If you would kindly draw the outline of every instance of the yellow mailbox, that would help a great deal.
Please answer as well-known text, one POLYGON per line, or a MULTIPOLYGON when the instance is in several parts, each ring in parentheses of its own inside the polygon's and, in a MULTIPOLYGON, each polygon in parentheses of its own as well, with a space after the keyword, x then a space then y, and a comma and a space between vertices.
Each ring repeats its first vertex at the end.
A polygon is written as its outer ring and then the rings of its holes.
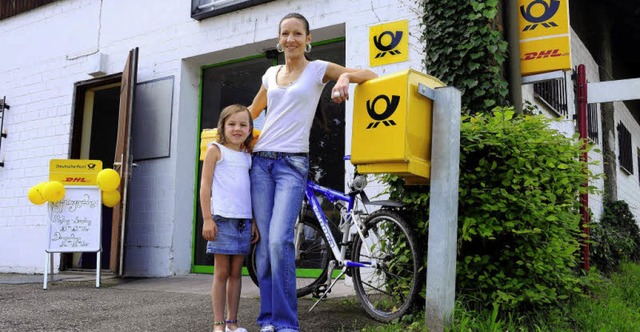
POLYGON ((199 159, 202 161, 204 160, 209 144, 214 141, 217 140, 218 136, 217 132, 217 128, 212 128, 214 129, 203 129, 201 133, 200 148, 200 155, 199 159))
POLYGON ((429 182, 430 172, 432 109, 432 101, 417 92, 419 83, 435 89, 446 85, 434 77, 410 69, 380 77, 355 86, 351 162, 358 167, 358 172, 371 174, 386 173, 396 174, 404 178, 408 184, 425 184, 429 182))

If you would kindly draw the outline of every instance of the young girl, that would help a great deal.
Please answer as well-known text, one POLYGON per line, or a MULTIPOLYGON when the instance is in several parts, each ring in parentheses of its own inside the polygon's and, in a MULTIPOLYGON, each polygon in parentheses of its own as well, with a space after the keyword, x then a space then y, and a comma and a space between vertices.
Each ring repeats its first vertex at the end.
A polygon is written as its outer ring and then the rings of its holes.
POLYGON ((252 243, 256 242, 259 237, 256 225, 252 220, 252 206, 251 202, 249 170, 251 166, 251 156, 247 151, 253 139, 253 124, 251 116, 247 108, 241 105, 232 105, 225 108, 221 113, 218 124, 218 140, 209 145, 204 161, 201 180, 200 201, 204 221, 202 235, 207 241, 207 254, 214 254, 215 270, 212 285, 212 300, 214 324, 214 331, 239 332, 247 332, 245 328, 238 327, 237 315, 241 290, 241 272, 244 256, 248 254, 252 243), (225 300, 227 305, 227 316, 224 320, 225 300))

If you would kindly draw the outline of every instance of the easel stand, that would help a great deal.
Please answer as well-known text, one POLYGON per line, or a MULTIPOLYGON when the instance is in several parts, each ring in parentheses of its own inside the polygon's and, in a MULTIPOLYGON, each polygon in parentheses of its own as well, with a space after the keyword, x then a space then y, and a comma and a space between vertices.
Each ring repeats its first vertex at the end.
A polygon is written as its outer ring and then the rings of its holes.
MULTIPOLYGON (((48 277, 51 273, 51 282, 55 281, 54 280, 54 266, 53 268, 54 260, 54 255, 53 257, 54 252, 52 252, 45 250, 46 254, 44 273, 43 289, 47 289, 48 285, 48 277)), ((100 288, 101 276, 101 251, 96 251, 96 288, 100 288)))
POLYGON ((65 196, 59 203, 48 203, 49 230, 48 235, 48 245, 45 250, 46 256, 44 274, 43 289, 47 289, 49 273, 52 280, 54 279, 54 253, 96 252, 96 288, 100 288, 101 258, 102 247, 101 242, 102 212, 101 190, 96 186, 70 186, 65 188, 65 196))

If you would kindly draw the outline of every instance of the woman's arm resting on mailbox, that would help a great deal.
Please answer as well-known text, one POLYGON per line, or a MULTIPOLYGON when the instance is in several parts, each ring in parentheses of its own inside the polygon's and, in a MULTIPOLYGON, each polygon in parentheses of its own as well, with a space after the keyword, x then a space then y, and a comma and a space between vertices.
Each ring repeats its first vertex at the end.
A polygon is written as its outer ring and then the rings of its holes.
POLYGON ((336 83, 332 90, 332 97, 337 91, 340 95, 340 97, 333 97, 332 99, 337 102, 340 102, 349 98, 348 93, 350 83, 362 83, 368 80, 378 77, 378 75, 369 69, 358 69, 348 68, 329 62, 326 69, 323 81, 326 82, 330 80, 336 81, 336 83))

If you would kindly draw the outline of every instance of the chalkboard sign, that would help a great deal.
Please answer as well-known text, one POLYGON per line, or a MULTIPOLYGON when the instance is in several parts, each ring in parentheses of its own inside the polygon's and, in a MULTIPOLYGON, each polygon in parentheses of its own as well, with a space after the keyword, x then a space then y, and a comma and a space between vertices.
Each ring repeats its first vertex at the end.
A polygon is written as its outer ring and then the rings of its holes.
POLYGON ((101 192, 99 188, 94 186, 65 186, 65 196, 59 203, 49 203, 49 243, 47 252, 97 252, 101 250, 101 192))

